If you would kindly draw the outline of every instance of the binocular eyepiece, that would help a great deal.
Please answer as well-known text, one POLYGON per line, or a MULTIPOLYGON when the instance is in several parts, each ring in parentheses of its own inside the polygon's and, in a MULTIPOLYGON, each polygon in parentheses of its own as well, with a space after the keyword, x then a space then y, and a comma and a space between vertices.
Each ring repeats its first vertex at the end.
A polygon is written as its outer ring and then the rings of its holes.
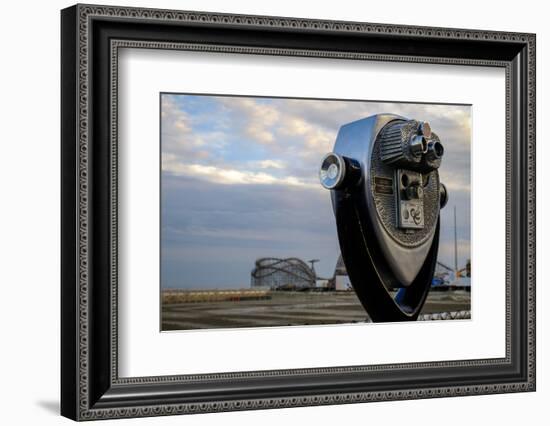
POLYGON ((431 131, 431 128, 427 122, 419 122, 415 120, 396 120, 391 122, 383 128, 379 135, 379 139, 381 146, 381 160, 387 164, 419 171, 419 172, 426 173, 439 168, 444 153, 444 149, 437 135, 431 131))
MULTIPOLYGON (((404 168, 417 171, 424 174, 428 173, 439 168, 444 154, 444 147, 439 138, 431 129, 429 123, 412 120, 394 120, 382 128, 377 139, 380 145, 380 160, 394 168, 404 168)), ((358 183, 361 176, 361 165, 357 160, 339 155, 331 151, 322 159, 319 175, 321 185, 329 190, 352 186, 358 183)))

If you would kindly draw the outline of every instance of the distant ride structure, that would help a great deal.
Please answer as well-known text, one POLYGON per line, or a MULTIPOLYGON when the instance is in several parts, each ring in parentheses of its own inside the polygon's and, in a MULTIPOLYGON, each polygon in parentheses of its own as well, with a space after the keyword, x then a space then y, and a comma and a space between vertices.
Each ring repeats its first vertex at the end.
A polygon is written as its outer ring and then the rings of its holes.
MULTIPOLYGON (((251 287, 258 290, 293 291, 354 291, 341 254, 339 254, 332 277, 324 278, 317 275, 314 266, 320 260, 314 259, 306 261, 296 257, 282 258, 268 257, 258 258, 255 262, 255 266, 251 273, 251 287)), ((438 260, 431 285, 432 289, 440 291, 455 290, 461 290, 470 291, 470 274, 471 264, 469 258, 465 267, 456 271, 438 260)))
POLYGON ((255 260, 255 268, 251 272, 251 287, 256 287, 269 288, 272 290, 307 290, 315 288, 317 276, 313 267, 313 261, 311 267, 302 260, 294 257, 288 258, 280 258, 266 257, 255 260))
POLYGON ((340 254, 337 261, 333 277, 329 282, 329 286, 330 290, 339 291, 354 291, 350 280, 341 254, 340 254))

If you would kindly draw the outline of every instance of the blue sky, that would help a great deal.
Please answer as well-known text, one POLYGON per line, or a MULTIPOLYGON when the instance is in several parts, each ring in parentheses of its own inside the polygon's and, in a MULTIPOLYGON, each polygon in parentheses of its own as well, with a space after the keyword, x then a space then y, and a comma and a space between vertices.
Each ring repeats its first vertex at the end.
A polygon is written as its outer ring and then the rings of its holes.
POLYGON ((339 250, 329 193, 318 183, 318 168, 323 155, 331 151, 339 128, 343 124, 378 113, 389 112, 429 122, 445 146, 445 155, 439 175, 450 191, 450 202, 443 211, 439 259, 450 266, 454 265, 453 206, 457 207, 458 251, 459 267, 470 257, 470 144, 471 108, 466 106, 370 102, 161 94, 161 252, 161 287, 168 288, 202 289, 211 288, 247 288, 250 284, 250 273, 257 257, 298 257, 305 260, 321 259, 315 266, 319 276, 332 277, 339 250))

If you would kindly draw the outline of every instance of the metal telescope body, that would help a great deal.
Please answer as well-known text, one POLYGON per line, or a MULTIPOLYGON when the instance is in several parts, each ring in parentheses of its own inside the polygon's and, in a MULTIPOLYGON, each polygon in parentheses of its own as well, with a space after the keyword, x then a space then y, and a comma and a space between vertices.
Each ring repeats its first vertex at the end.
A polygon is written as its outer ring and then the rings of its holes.
POLYGON ((448 198, 446 187, 440 183, 438 171, 444 151, 441 141, 426 123, 391 114, 378 114, 344 125, 340 129, 332 152, 323 157, 320 173, 321 185, 330 190, 342 256, 352 284, 359 298, 374 322, 416 320, 425 301, 433 278, 439 242, 439 212, 448 198))

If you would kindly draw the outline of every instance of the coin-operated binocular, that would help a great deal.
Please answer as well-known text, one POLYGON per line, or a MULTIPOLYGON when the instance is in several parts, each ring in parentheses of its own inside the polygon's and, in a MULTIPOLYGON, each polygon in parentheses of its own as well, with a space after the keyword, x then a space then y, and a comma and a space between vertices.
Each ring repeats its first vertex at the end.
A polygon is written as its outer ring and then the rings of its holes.
POLYGON ((322 186, 330 190, 342 256, 352 285, 373 322, 416 320, 429 292, 436 264, 439 240, 439 214, 449 198, 446 188, 440 181, 438 170, 444 154, 444 148, 437 134, 432 131, 428 123, 389 114, 378 114, 345 125, 340 128, 333 151, 323 158, 319 174, 322 186))

